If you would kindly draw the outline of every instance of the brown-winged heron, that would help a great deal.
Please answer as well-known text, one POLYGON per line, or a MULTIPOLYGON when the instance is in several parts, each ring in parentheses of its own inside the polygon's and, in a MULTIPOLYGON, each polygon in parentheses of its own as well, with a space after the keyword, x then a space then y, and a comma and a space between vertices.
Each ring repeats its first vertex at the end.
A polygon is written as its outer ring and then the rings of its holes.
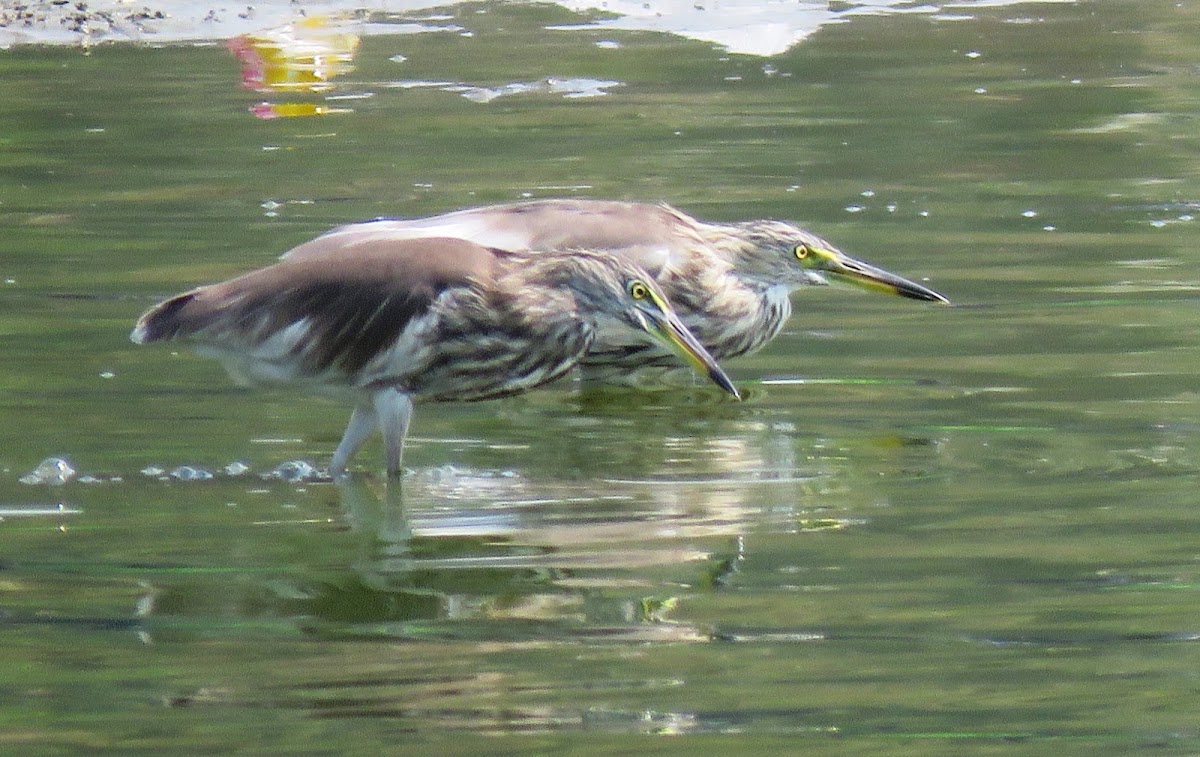
MULTIPOLYGON (((584 199, 547 199, 473 208, 419 219, 381 219, 339 227, 288 252, 285 259, 295 261, 328 255, 331 250, 362 242, 385 243, 402 239, 436 236, 462 238, 491 247, 517 251, 607 250, 634 263, 656 279, 682 320, 716 359, 725 360, 758 350, 778 335, 791 312, 790 293, 805 286, 827 284, 825 276, 875 290, 913 299, 946 304, 949 300, 931 289, 846 255, 822 238, 789 222, 766 220, 725 223, 703 222, 667 205, 584 199)), ((627 329, 601 334, 581 364, 586 378, 619 379, 642 367, 677 365, 675 357, 655 343, 627 329)))
POLYGON ((414 401, 464 401, 490 399, 524 392, 566 374, 593 346, 599 334, 638 332, 688 360, 724 390, 737 398, 737 390, 709 353, 678 318, 658 284, 629 258, 588 250, 534 254, 496 250, 460 239, 429 238, 409 240, 337 233, 270 266, 218 284, 200 287, 168 299, 142 315, 130 337, 136 344, 179 339, 192 343, 200 354, 219 359, 236 382, 247 384, 284 384, 351 398, 356 407, 332 459, 331 470, 338 475, 376 427, 383 433, 388 475, 398 475, 414 401))

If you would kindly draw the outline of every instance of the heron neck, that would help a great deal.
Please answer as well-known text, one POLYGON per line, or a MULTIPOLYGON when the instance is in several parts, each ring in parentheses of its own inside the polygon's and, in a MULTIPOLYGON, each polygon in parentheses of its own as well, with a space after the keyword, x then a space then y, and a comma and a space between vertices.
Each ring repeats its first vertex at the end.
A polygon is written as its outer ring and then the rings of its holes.
POLYGON ((502 261, 503 268, 497 276, 498 287, 518 302, 518 311, 527 314, 533 327, 553 314, 573 313, 575 319, 595 323, 596 317, 595 308, 589 306, 602 277, 589 259, 574 253, 543 252, 536 254, 515 254, 502 261))
POLYGON ((739 259, 746 254, 750 247, 741 228, 733 224, 697 223, 693 230, 702 240, 710 253, 728 264, 732 265, 739 259))
POLYGON ((685 323, 719 361, 755 351, 777 335, 791 312, 788 288, 777 283, 768 283, 739 275, 732 265, 714 256, 692 256, 686 269, 674 273, 669 283, 665 283, 669 298, 685 323))

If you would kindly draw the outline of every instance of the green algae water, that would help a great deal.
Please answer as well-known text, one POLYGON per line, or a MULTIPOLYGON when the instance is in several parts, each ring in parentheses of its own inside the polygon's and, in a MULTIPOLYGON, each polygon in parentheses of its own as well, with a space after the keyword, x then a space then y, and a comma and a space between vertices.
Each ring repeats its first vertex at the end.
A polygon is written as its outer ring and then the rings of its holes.
POLYGON ((252 79, 226 44, 19 46, 0 51, 0 554, 0 746, 27 754, 428 754, 432 753, 1189 754, 1200 750, 1200 486, 1199 154, 1197 9, 1189 4, 1116 2, 999 4, 930 13, 847 13, 770 57, 547 5, 470 5, 367 17, 381 34, 318 28, 342 64, 293 87, 252 79), (303 395, 236 389, 211 360, 128 343, 133 320, 161 297, 271 263, 284 250, 343 222, 551 195, 665 201, 713 221, 772 216, 797 220, 853 254, 935 288, 955 303, 947 309, 832 286, 799 293, 786 332, 761 353, 726 364, 747 400, 732 404, 705 385, 582 392, 568 382, 510 401, 417 408, 402 487, 383 486, 377 442, 364 448, 353 479, 338 486, 321 478, 350 408, 303 395))

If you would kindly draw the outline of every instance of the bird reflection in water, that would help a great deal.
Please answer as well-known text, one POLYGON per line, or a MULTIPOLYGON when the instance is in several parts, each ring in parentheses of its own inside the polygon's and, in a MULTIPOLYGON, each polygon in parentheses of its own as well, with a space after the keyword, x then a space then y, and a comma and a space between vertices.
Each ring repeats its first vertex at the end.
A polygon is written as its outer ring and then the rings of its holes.
MULTIPOLYGON (((359 534, 361 551, 354 566, 356 592, 365 589, 393 597, 416 594, 427 613, 419 633, 546 637, 705 640, 705 631, 669 618, 680 586, 710 588, 740 560, 741 524, 706 524, 704 515, 658 513, 637 487, 602 485, 605 494, 596 494, 597 484, 561 481, 545 485, 518 475, 501 478, 484 472, 442 468, 405 479, 403 496, 399 487, 383 487, 377 495, 367 477, 356 475, 338 480, 337 489, 346 522, 359 534), (657 585, 666 592, 645 591, 657 585)), ((374 618, 373 630, 386 636, 409 634, 402 617, 374 618)))

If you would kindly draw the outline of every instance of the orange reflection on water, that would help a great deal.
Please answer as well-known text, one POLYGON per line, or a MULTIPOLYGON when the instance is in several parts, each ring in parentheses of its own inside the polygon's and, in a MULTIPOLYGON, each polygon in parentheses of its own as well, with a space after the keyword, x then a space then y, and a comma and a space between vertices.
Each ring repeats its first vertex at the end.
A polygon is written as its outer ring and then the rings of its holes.
MULTIPOLYGON (((332 88, 331 80, 354 70, 353 59, 359 44, 359 36, 351 31, 347 21, 334 17, 315 17, 229 39, 226 46, 240 61, 242 83, 245 88, 259 92, 320 93, 332 88)), ((250 111, 260 118, 273 118, 323 115, 350 111, 310 102, 267 103, 253 106, 250 111)))

